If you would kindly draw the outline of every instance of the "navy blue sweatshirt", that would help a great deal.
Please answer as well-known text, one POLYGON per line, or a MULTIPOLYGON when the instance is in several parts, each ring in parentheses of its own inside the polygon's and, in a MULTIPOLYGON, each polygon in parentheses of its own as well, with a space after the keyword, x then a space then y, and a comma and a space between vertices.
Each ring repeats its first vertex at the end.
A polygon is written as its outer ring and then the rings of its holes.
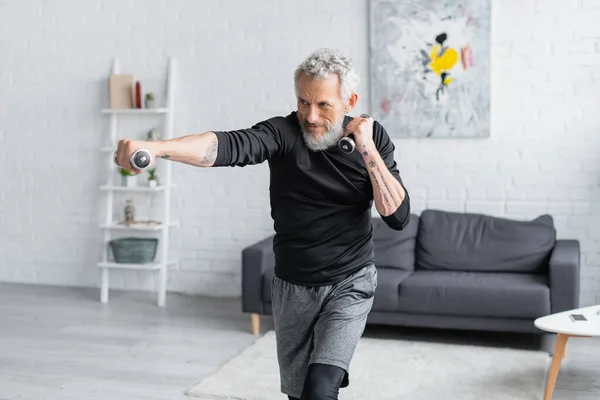
MULTIPOLYGON (((374 199, 372 184, 362 156, 358 150, 346 155, 336 146, 327 150, 315 152, 306 147, 296 113, 292 112, 287 116, 274 117, 258 123, 250 128, 230 131, 213 131, 218 139, 218 151, 214 166, 244 166, 257 164, 268 161, 270 169, 270 201, 275 233, 273 248, 275 256, 275 275, 296 285, 315 286, 335 284, 367 264, 374 262, 373 229, 371 219, 371 210, 374 199)), ((394 157, 394 146, 384 128, 375 120, 373 130, 374 142, 388 169, 403 186, 394 157)), ((407 191, 406 197, 394 214, 381 217, 394 230, 402 230, 409 222, 410 205, 407 191)), ((346 115, 343 125, 344 129, 353 118, 346 115)))

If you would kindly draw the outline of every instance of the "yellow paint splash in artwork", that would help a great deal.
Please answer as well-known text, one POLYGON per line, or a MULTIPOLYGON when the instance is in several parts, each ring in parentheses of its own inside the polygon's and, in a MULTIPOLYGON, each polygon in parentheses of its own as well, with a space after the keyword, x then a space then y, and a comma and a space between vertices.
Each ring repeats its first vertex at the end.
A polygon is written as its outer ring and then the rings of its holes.
MULTIPOLYGON (((432 49, 430 53, 431 62, 430 66, 433 72, 440 76, 444 72, 451 70, 455 66, 459 59, 459 55, 457 51, 453 48, 449 48, 445 50, 442 56, 438 56, 442 48, 441 45, 437 44, 432 49)), ((444 84, 449 84, 452 80, 452 78, 448 76, 448 77, 444 79, 444 84)))

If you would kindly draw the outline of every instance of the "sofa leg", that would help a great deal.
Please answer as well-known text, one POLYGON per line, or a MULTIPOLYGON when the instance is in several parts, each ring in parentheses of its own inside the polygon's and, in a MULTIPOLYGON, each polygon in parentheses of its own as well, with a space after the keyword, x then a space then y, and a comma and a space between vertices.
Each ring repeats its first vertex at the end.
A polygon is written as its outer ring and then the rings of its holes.
POLYGON ((254 313, 252 314, 251 315, 251 323, 252 331, 253 335, 257 336, 259 334, 260 328, 260 318, 259 314, 255 313, 254 313))

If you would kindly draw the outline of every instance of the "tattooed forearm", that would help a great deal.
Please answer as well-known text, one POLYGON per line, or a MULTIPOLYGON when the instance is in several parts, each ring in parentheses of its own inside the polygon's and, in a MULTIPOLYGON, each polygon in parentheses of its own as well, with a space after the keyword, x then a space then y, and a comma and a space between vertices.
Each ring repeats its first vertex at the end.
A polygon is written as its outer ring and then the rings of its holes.
POLYGON ((394 213, 398 208, 405 197, 405 193, 403 188, 395 177, 390 173, 381 157, 375 148, 369 149, 365 147, 361 153, 369 171, 373 188, 373 193, 376 209, 383 215, 389 215, 394 213))
MULTIPOLYGON (((387 205, 391 208, 396 208, 400 205, 396 205, 393 200, 390 200, 389 194, 389 190, 387 190, 387 192, 382 189, 382 184, 381 186, 380 181, 374 171, 373 172, 372 170, 370 174, 375 182, 374 189, 378 189, 380 194, 387 205)), ((387 189, 387 186, 384 181, 385 188, 386 187, 387 189)))
POLYGON ((209 167, 213 166, 218 154, 218 139, 215 133, 210 131, 200 134, 193 134, 172 139, 159 141, 155 142, 158 147, 156 157, 158 157, 199 167, 209 167))
POLYGON ((204 166, 211 165, 215 162, 217 156, 218 148, 218 141, 216 137, 210 142, 210 143, 208 147, 205 152, 204 156, 201 161, 200 163, 204 166))

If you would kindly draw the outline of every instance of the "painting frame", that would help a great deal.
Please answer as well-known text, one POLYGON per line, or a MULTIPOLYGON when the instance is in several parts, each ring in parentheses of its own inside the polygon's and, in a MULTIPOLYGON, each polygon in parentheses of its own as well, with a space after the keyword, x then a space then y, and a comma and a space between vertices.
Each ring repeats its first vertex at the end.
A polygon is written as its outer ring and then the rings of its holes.
POLYGON ((491 90, 491 0, 432 0, 426 3, 415 0, 369 0, 369 78, 371 115, 384 126, 391 138, 490 138, 491 90))

